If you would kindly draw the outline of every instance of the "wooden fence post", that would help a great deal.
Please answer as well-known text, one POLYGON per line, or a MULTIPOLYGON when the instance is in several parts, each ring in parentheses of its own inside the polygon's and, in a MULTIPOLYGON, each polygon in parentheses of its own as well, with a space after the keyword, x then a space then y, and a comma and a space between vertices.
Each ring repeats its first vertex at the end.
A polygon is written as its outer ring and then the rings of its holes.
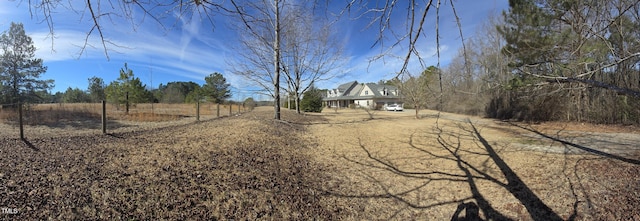
POLYGON ((229 116, 232 116, 232 105, 230 102, 229 107, 229 116))
POLYGON ((125 97, 126 102, 125 103, 126 111, 125 111, 128 116, 129 112, 129 92, 126 92, 125 97))
POLYGON ((106 111, 106 100, 102 100, 102 133, 104 134, 108 133, 106 131, 107 122, 106 111))
POLYGON ((200 119, 200 103, 201 102, 197 101, 196 106, 196 121, 199 121, 200 119))
POLYGON ((217 103, 217 116, 219 119, 220 115, 220 103, 217 103))
POLYGON ((26 139, 24 138, 23 121, 23 103, 21 102, 18 103, 19 119, 19 125, 20 139, 26 139))

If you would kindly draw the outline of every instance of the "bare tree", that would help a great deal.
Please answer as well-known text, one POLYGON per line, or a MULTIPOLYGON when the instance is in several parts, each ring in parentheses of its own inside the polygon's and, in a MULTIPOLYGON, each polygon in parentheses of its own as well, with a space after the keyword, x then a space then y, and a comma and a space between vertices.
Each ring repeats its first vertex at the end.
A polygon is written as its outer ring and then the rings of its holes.
POLYGON ((239 55, 237 59, 231 62, 232 72, 236 74, 244 77, 248 80, 255 83, 269 93, 270 96, 274 98, 274 118, 280 121, 280 97, 281 47, 281 26, 280 22, 281 18, 282 10, 285 4, 279 0, 271 1, 267 0, 252 2, 247 2, 243 5, 239 5, 233 2, 240 23, 236 26, 240 36, 240 43, 237 49, 239 55))
POLYGON ((232 8, 223 1, 181 0, 148 0, 140 1, 118 0, 86 0, 82 2, 71 0, 31 0, 26 1, 29 6, 29 12, 32 18, 47 24, 49 28, 49 33, 53 49, 56 33, 55 28, 56 24, 54 16, 59 11, 64 10, 68 13, 76 13, 81 19, 87 19, 92 24, 88 27, 84 41, 80 46, 79 56, 83 54, 87 47, 96 47, 90 44, 90 39, 94 34, 99 37, 101 46, 106 57, 109 59, 109 52, 117 48, 125 47, 111 40, 106 34, 110 28, 119 28, 123 27, 117 22, 125 21, 131 24, 131 28, 135 29, 143 22, 150 19, 166 29, 171 28, 164 25, 167 21, 168 17, 172 16, 189 21, 195 16, 208 21, 214 24, 213 15, 220 14, 226 15, 233 12, 232 8))
MULTIPOLYGON (((218 14, 237 16, 242 22, 249 33, 255 36, 261 36, 266 34, 259 23, 271 25, 273 34, 270 39, 258 37, 259 41, 270 41, 274 56, 273 60, 272 82, 274 86, 271 94, 275 100, 275 118, 279 120, 280 80, 280 16, 287 13, 280 12, 286 4, 284 0, 278 0, 244 1, 240 0, 222 1, 178 0, 165 1, 159 0, 135 1, 111 0, 86 0, 83 5, 83 9, 78 9, 78 4, 74 5, 71 0, 58 0, 50 1, 41 0, 37 1, 29 1, 31 14, 49 24, 51 34, 55 35, 52 12, 61 7, 71 9, 81 15, 88 14, 92 24, 88 31, 81 53, 89 44, 88 38, 94 34, 99 36, 105 55, 109 57, 109 46, 121 47, 109 40, 105 34, 105 28, 109 27, 103 22, 124 19, 130 21, 135 29, 136 25, 148 18, 156 21, 162 25, 166 15, 178 14, 180 18, 190 18, 197 15, 207 19, 213 23, 212 16, 218 14), (137 9, 143 12, 140 17, 134 16, 137 9)), ((425 22, 435 6, 436 14, 436 45, 439 59, 439 15, 441 0, 420 1, 412 0, 408 2, 393 0, 384 0, 372 7, 369 1, 359 0, 350 0, 341 14, 354 12, 359 19, 366 14, 373 14, 372 19, 368 27, 378 24, 379 32, 378 40, 374 44, 382 46, 383 52, 373 60, 378 59, 388 55, 392 48, 402 47, 407 49, 403 59, 403 67, 398 71, 399 75, 405 73, 412 59, 416 59, 425 68, 425 63, 422 56, 416 46, 419 40, 425 36, 425 22), (406 14, 405 30, 400 30, 392 27, 392 21, 402 17, 397 14, 406 14), (400 4, 403 9, 406 3, 407 11, 397 10, 400 4), (390 43, 384 41, 384 39, 392 39, 390 43)), ((453 0, 449 0, 449 4, 457 18, 453 0)), ((259 72, 255 70, 245 70, 245 72, 259 72)))
POLYGON ((342 48, 335 36, 335 32, 330 25, 322 17, 314 15, 312 5, 305 5, 297 4, 288 8, 288 13, 283 17, 282 38, 282 54, 281 64, 285 79, 288 85, 287 90, 288 94, 293 95, 297 113, 301 113, 300 106, 301 95, 303 94, 319 81, 325 80, 335 76, 337 68, 342 65, 341 58, 342 48))
MULTIPOLYGON (((413 0, 407 1, 387 0, 379 1, 374 4, 364 0, 350 0, 344 10, 340 14, 355 14, 355 18, 372 17, 367 26, 369 28, 377 25, 379 31, 375 45, 380 45, 382 49, 381 53, 377 56, 373 57, 371 61, 382 59, 386 57, 399 57, 391 53, 392 49, 400 47, 403 51, 404 55, 399 56, 403 63, 402 67, 398 70, 396 78, 408 73, 410 65, 418 63, 421 69, 426 69, 425 55, 420 53, 417 46, 421 39, 426 38, 426 33, 434 33, 437 59, 437 68, 441 70, 440 63, 440 27, 439 20, 442 2, 447 3, 455 18, 458 31, 463 47, 465 47, 465 40, 461 26, 462 26, 456 10, 455 3, 453 0, 446 1, 436 0, 419 1, 413 0), (425 23, 435 12, 435 27, 431 30, 425 23), (398 29, 398 19, 404 23, 403 29, 398 29)), ((443 72, 438 73, 439 90, 440 90, 438 98, 439 102, 438 108, 443 107, 443 72)), ((468 63, 465 56, 465 65, 468 69, 468 63)))
POLYGON ((415 118, 418 119, 420 118, 419 111, 426 108, 428 104, 432 97, 435 97, 437 91, 432 85, 438 82, 434 80, 439 71, 436 67, 430 66, 425 70, 418 76, 414 76, 409 73, 404 74, 402 79, 400 79, 395 83, 399 87, 401 91, 405 101, 413 106, 415 111, 415 118))
POLYGON ((475 35, 467 40, 466 47, 461 48, 447 67, 443 69, 443 110, 451 112, 476 115, 480 115, 484 114, 491 102, 498 102, 498 99, 492 100, 492 97, 498 97, 507 93, 505 87, 512 78, 512 74, 508 69, 508 64, 510 60, 510 56, 503 54, 501 50, 505 46, 505 41, 495 27, 503 24, 501 17, 494 15, 490 15, 488 19, 475 31, 475 35))

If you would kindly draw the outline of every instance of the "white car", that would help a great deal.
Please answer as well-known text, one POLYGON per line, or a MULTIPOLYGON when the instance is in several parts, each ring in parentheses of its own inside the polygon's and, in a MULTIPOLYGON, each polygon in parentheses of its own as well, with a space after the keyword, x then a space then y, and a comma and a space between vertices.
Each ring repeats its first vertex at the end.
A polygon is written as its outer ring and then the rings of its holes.
POLYGON ((401 105, 397 104, 390 104, 385 107, 386 112, 387 111, 403 111, 403 107, 401 105))

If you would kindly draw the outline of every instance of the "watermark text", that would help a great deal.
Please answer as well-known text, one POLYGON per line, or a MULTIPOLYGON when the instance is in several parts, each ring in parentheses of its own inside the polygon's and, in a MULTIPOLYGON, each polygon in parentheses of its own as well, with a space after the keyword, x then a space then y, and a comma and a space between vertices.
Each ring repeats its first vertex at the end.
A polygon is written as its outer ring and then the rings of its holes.
POLYGON ((19 212, 17 208, 11 208, 4 207, 0 208, 0 213, 5 214, 18 214, 19 212))

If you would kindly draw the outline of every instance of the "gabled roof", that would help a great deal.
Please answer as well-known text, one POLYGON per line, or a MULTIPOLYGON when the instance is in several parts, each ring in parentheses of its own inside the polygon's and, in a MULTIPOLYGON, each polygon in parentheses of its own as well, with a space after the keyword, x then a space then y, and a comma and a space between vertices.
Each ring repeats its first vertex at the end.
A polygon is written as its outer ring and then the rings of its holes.
MULTIPOLYGON (((389 85, 382 85, 374 83, 366 83, 367 87, 372 90, 373 94, 373 96, 385 96, 379 92, 382 91, 385 89, 388 91, 392 91, 397 90, 397 87, 389 85)), ((387 95, 388 98, 390 96, 393 97, 396 95, 387 95)))
POLYGON ((347 100, 360 99, 383 98, 400 98, 401 96, 392 95, 391 91, 397 90, 397 87, 389 85, 381 85, 374 83, 359 83, 356 81, 352 81, 347 83, 339 85, 337 89, 340 93, 340 95, 335 97, 327 97, 323 100, 347 100), (367 95, 361 95, 364 88, 369 88, 371 94, 367 95), (388 95, 384 95, 380 92, 386 89, 389 93, 388 95))
POLYGON ((356 85, 359 83, 356 81, 352 81, 347 83, 339 85, 337 89, 341 92, 342 92, 342 95, 346 95, 354 85, 356 85))

